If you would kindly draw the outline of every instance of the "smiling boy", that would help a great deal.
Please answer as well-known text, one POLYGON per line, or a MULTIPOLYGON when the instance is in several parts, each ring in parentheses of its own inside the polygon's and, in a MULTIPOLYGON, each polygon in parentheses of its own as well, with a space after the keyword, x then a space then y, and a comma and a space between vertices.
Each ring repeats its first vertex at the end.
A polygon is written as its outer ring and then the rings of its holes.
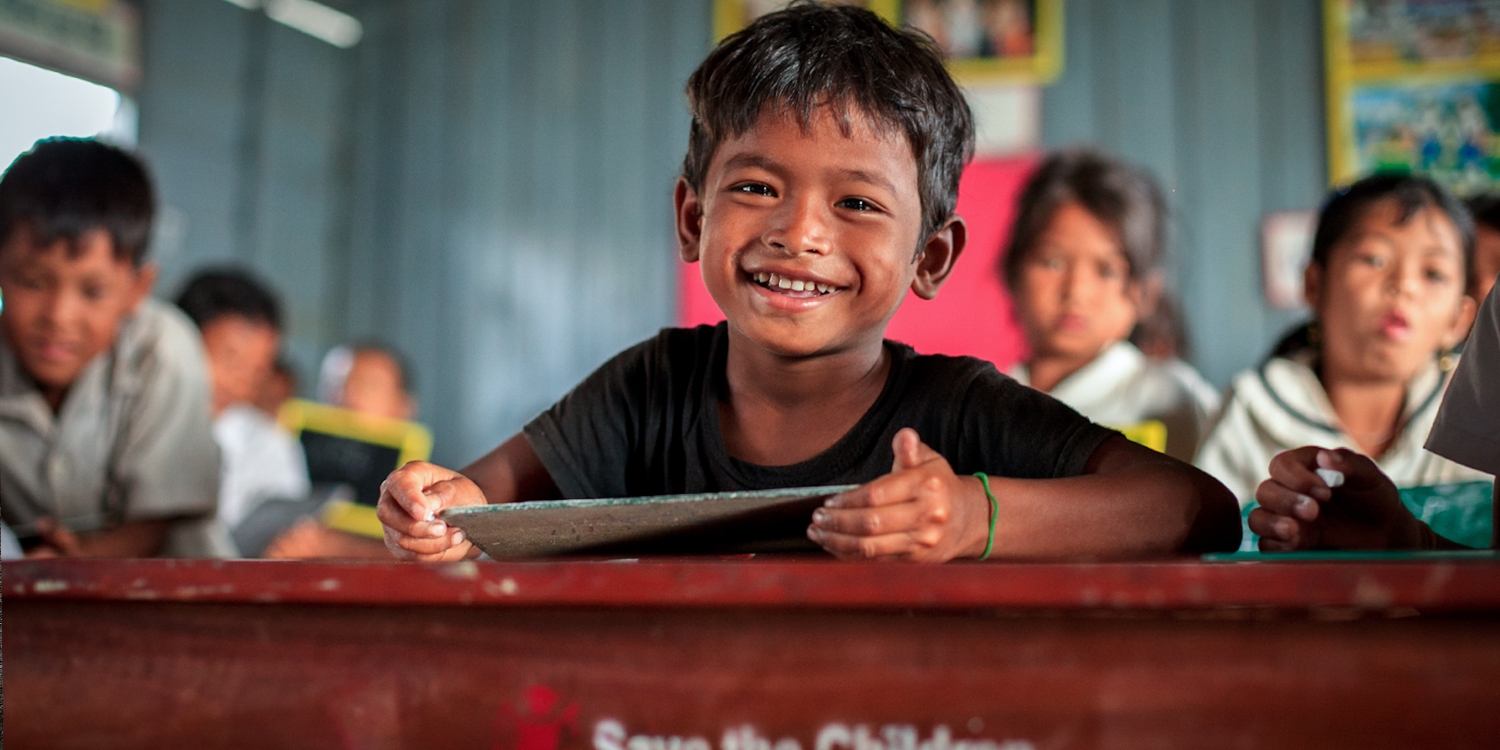
POLYGON ((203 555, 218 551, 210 526, 190 519, 213 514, 218 480, 218 457, 210 430, 208 380, 198 337, 183 315, 149 297, 157 272, 143 261, 155 205, 144 167, 128 153, 95 141, 61 138, 42 141, 12 164, 0 180, 0 285, 6 302, 0 322, 0 505, 6 524, 37 543, 31 554, 97 556, 150 556, 164 551, 203 555))
POLYGON ((378 508, 391 552, 408 559, 449 560, 475 556, 479 550, 428 513, 450 506, 563 497, 603 497, 858 483, 814 514, 807 536, 838 557, 943 561, 959 557, 1128 556, 1235 547, 1238 533, 1233 497, 1216 481, 1186 465, 1132 444, 975 359, 923 356, 883 335, 908 290, 931 299, 952 271, 966 241, 965 222, 953 213, 959 176, 972 150, 972 123, 967 106, 928 38, 893 29, 867 10, 801 4, 764 17, 719 45, 689 79, 690 144, 674 197, 679 252, 685 261, 700 263, 706 286, 728 319, 721 326, 666 330, 607 363, 517 435, 460 473, 428 464, 408 464, 388 478, 378 508), (992 504, 976 471, 985 473, 998 502, 992 504))

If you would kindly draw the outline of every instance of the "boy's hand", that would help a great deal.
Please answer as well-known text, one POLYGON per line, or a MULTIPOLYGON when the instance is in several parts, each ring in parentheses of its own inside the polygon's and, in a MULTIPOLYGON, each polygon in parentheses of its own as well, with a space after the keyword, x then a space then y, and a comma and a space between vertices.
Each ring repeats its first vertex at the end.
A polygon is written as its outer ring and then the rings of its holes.
POLYGON ((1284 551, 1308 549, 1414 549, 1422 546, 1421 524, 1402 503, 1395 485, 1369 458, 1345 449, 1330 450, 1309 446, 1281 453, 1270 462, 1270 478, 1259 485, 1255 495, 1260 507, 1252 510, 1248 520, 1250 529, 1260 535, 1261 551, 1284 551), (1344 484, 1333 489, 1318 473, 1319 469, 1341 472, 1344 484))
POLYGON ((35 530, 41 538, 41 543, 26 554, 28 558, 82 557, 84 550, 78 536, 51 517, 40 517, 35 524, 35 530))
POLYGON ((462 531, 449 528, 443 521, 433 518, 437 513, 449 507, 486 504, 486 498, 480 489, 466 477, 456 472, 430 463, 413 461, 393 472, 382 485, 376 514, 383 524, 386 547, 399 559, 437 562, 461 560, 478 556, 479 549, 464 538, 462 531))
POLYGON ((946 459, 921 442, 915 431, 907 427, 897 433, 893 442, 895 457, 892 473, 830 499, 815 513, 807 536, 840 559, 890 559, 941 563, 956 557, 978 557, 988 536, 990 507, 978 478, 956 476, 946 459))

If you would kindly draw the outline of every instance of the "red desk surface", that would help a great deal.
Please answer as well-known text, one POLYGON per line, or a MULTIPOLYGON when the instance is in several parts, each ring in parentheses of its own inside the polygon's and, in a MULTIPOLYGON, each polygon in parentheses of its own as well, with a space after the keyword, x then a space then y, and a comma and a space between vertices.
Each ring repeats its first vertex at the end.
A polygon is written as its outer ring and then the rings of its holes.
POLYGON ((3 564, 3 647, 6 739, 15 747, 490 747, 522 750, 1005 750, 1106 747, 1497 747, 1500 737, 1500 561, 1419 559, 1408 561, 1252 563, 857 565, 820 561, 692 561, 402 564, 181 561, 35 561, 3 564))

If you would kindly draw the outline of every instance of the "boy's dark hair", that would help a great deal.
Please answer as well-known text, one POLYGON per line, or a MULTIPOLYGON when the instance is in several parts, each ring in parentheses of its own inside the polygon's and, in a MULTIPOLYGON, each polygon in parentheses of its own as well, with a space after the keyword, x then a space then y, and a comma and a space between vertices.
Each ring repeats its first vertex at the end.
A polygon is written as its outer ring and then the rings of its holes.
POLYGON ((843 132, 849 133, 850 109, 867 117, 872 125, 888 127, 904 133, 917 163, 924 239, 939 229, 955 209, 960 173, 973 152, 974 129, 970 109, 945 67, 933 39, 916 30, 894 29, 871 11, 848 6, 827 6, 807 1, 764 16, 721 42, 689 77, 686 90, 692 120, 682 176, 701 194, 711 158, 722 141, 747 133, 768 110, 783 110, 808 127, 818 107, 829 106, 838 114, 843 132))
POLYGON ((1459 233, 1462 244, 1464 278, 1460 285, 1465 287, 1474 274, 1475 225, 1473 216, 1465 205, 1439 184, 1428 178, 1411 174, 1377 173, 1331 192, 1320 209, 1310 262, 1326 266, 1333 248, 1355 225, 1371 205, 1386 199, 1394 199, 1398 207, 1398 223, 1404 223, 1423 208, 1435 208, 1446 214, 1459 233))
POLYGON ((1500 231, 1500 195, 1486 193, 1471 197, 1466 204, 1477 225, 1483 225, 1495 231, 1500 231))
POLYGON ((0 243, 5 243, 22 224, 27 226, 40 244, 47 245, 62 239, 69 241, 72 255, 81 251, 76 241, 89 230, 104 229, 110 236, 115 257, 138 267, 143 261, 149 242, 156 201, 144 163, 128 152, 93 139, 57 137, 38 141, 31 149, 17 158, 0 178, 0 243))
POLYGON ((175 302, 200 329, 216 319, 231 315, 242 317, 252 322, 264 324, 278 331, 282 330, 280 305, 274 293, 247 271, 236 269, 217 269, 199 272, 184 287, 175 302))
POLYGON ((1166 203, 1160 188, 1148 172, 1099 151, 1081 148, 1055 152, 1046 158, 1027 182, 1018 201, 1018 213, 1002 256, 1000 272, 1008 288, 1016 288, 1024 262, 1060 207, 1067 202, 1076 202, 1097 220, 1111 228, 1118 238, 1128 263, 1131 280, 1139 280, 1156 271, 1160 264, 1166 237, 1166 203))

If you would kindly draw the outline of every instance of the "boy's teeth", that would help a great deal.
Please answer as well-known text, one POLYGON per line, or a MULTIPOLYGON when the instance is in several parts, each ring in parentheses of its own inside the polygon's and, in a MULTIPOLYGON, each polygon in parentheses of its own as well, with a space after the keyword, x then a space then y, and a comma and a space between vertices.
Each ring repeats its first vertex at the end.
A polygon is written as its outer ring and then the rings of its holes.
POLYGON ((775 273, 759 272, 753 274, 753 279, 758 283, 773 288, 778 288, 790 291, 815 291, 822 294, 830 293, 835 287, 810 281, 794 280, 788 279, 775 273))

